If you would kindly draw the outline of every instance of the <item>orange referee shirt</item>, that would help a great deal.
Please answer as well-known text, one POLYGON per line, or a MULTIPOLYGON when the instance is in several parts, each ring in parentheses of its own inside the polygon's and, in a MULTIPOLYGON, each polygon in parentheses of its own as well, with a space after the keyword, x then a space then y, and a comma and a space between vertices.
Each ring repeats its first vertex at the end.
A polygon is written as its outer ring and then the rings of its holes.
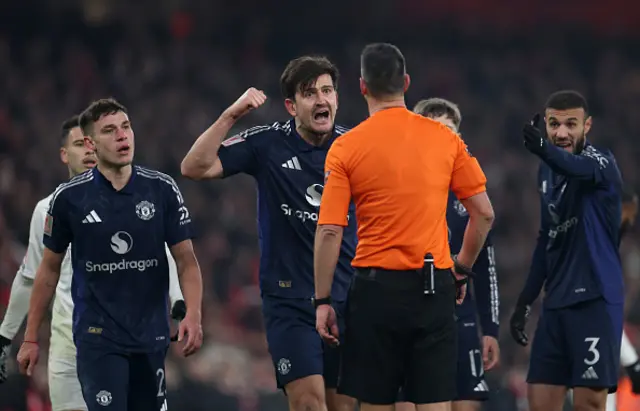
POLYGON ((453 266, 449 248, 446 215, 448 194, 451 189, 460 200, 486 191, 486 178, 476 159, 470 155, 465 144, 459 136, 440 123, 413 113, 405 108, 391 108, 377 112, 334 142, 327 155, 325 166, 325 182, 320 209, 318 224, 347 226, 348 207, 352 197, 355 203, 358 228, 358 243, 355 257, 351 264, 355 267, 373 267, 394 270, 408 270, 422 267, 426 253, 434 254, 436 268, 445 269, 453 266))

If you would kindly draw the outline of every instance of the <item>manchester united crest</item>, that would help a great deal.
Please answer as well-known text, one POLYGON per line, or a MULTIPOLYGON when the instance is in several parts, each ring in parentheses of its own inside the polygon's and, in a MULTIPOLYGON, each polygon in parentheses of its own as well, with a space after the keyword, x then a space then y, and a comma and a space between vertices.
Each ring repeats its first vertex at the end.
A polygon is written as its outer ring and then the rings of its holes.
POLYGON ((139 218, 146 221, 150 220, 154 216, 155 212, 155 208, 154 204, 148 201, 144 200, 137 204, 136 209, 136 213, 139 218))

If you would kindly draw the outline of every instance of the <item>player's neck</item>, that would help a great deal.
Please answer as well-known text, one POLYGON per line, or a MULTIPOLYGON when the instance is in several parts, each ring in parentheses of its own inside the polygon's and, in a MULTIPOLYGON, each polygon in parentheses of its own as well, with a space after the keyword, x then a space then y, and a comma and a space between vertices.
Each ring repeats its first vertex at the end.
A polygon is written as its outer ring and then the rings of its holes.
POLYGON ((322 135, 315 134, 298 125, 298 121, 296 119, 296 130, 302 139, 309 144, 314 146, 319 147, 325 144, 332 136, 332 132, 322 135))
POLYGON ((119 191, 127 184, 131 177, 132 173, 132 165, 128 165, 121 167, 110 167, 99 163, 97 166, 99 171, 112 185, 115 190, 119 191))
POLYGON ((399 96, 390 97, 387 99, 372 99, 374 98, 367 99, 368 108, 369 110, 370 116, 380 111, 392 108, 406 108, 406 104, 403 95, 399 96))

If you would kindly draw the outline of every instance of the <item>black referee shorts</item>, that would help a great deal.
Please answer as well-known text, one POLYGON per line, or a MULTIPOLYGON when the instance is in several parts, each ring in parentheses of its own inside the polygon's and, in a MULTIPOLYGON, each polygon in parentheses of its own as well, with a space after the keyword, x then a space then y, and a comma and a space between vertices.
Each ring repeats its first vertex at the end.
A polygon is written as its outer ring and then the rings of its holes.
POLYGON ((436 294, 425 296, 422 278, 418 271, 392 271, 376 269, 358 269, 350 288, 345 318, 347 327, 342 341, 343 355, 338 386, 339 392, 369 404, 384 405, 396 403, 401 387, 404 400, 418 404, 452 401, 456 395, 457 347, 457 333, 455 317, 455 287, 453 277, 449 270, 436 270, 435 282, 436 294))

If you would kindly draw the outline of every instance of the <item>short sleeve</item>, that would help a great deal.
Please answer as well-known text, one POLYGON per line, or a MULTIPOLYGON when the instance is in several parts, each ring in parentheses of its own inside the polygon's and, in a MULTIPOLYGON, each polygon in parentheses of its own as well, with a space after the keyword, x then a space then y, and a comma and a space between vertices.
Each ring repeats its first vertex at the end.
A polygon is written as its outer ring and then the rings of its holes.
POLYGON ((69 215, 69 201, 67 197, 70 191, 66 190, 64 185, 57 189, 52 196, 42 227, 43 233, 43 244, 53 252, 59 254, 65 253, 73 238, 69 215))
POLYGON ((165 241, 169 247, 189 239, 193 238, 193 226, 190 214, 185 204, 184 199, 174 179, 166 175, 162 180, 165 185, 165 192, 164 192, 166 208, 165 217, 165 241))
POLYGON ((272 130, 270 126, 258 126, 244 131, 223 141, 221 146, 218 152, 218 156, 222 164, 223 173, 223 177, 229 177, 240 173, 244 173, 255 176, 259 169, 259 157, 257 154, 259 148, 256 143, 268 130, 272 130))
POLYGON ((43 253, 43 247, 44 227, 47 213, 48 201, 42 199, 35 207, 31 218, 27 252, 19 269, 18 273, 22 276, 29 279, 34 279, 38 268, 42 259, 43 253))
POLYGON ((348 226, 348 210, 351 198, 350 181, 349 183, 348 173, 341 155, 344 151, 341 150, 342 146, 336 141, 329 150, 325 163, 325 181, 320 208, 320 212, 318 222, 319 225, 329 225, 348 226))
POLYGON ((472 156, 463 140, 457 134, 455 137, 455 157, 452 177, 450 187, 458 199, 463 200, 486 191, 486 177, 476 158, 472 156))

